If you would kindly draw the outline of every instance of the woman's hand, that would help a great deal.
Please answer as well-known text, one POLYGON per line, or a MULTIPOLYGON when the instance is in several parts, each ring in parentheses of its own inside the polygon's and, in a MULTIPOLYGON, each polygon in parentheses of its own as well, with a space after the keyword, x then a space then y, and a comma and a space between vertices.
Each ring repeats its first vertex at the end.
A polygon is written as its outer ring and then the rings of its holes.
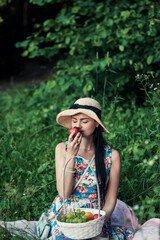
POLYGON ((66 147, 65 143, 61 143, 57 145, 55 153, 56 167, 56 174, 57 190, 60 196, 63 197, 62 187, 63 183, 63 170, 66 165, 66 169, 68 172, 66 170, 65 176, 65 193, 64 191, 65 198, 68 198, 72 191, 74 182, 73 179, 73 175, 72 171, 74 171, 75 159, 75 157, 79 149, 80 144, 82 139, 82 134, 79 132, 74 139, 74 137, 73 137, 75 133, 74 130, 69 136, 68 140, 67 153, 67 157, 66 154, 65 147, 66 147), (66 162, 67 163, 67 167, 66 164, 66 162))
POLYGON ((68 161, 70 157, 71 158, 75 157, 78 152, 79 148, 82 138, 82 135, 79 131, 78 133, 74 138, 75 131, 74 131, 69 135, 68 139, 67 154, 67 159, 68 161))

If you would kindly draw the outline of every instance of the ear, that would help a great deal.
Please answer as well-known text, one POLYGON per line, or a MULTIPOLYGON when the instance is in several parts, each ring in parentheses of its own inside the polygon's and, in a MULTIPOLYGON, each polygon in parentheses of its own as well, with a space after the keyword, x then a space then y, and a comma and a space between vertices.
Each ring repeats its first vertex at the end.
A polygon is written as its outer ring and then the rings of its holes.
POLYGON ((98 127, 99 125, 100 124, 96 121, 95 120, 96 125, 94 126, 98 127))

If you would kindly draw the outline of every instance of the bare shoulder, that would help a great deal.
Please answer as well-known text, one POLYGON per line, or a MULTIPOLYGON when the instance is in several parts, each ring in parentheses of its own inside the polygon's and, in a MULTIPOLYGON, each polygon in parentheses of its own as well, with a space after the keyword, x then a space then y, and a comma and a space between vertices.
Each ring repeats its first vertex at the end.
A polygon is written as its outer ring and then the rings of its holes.
POLYGON ((65 154, 65 149, 66 143, 64 142, 62 142, 58 144, 57 145, 55 149, 55 153, 58 154, 65 154))
POLYGON ((121 163, 121 160, 119 151, 113 148, 112 151, 112 163, 119 164, 121 163))
POLYGON ((65 149, 66 142, 65 144, 65 142, 61 142, 57 144, 56 149, 59 150, 65 149))

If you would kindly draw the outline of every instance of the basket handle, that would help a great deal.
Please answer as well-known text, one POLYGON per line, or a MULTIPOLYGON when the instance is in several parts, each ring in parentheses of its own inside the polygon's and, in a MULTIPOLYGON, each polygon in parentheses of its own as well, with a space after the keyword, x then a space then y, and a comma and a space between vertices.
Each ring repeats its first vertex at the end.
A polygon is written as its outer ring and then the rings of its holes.
MULTIPOLYGON (((84 172, 80 179, 77 183, 73 190, 74 191, 75 189, 81 181, 82 179, 85 175, 88 170, 89 166, 90 167, 93 173, 96 180, 97 187, 98 197, 98 217, 100 217, 100 191, 97 177, 91 165, 94 159, 95 155, 94 155, 84 172)), ((62 185, 63 198, 64 214, 66 214, 65 198, 64 193, 65 178, 65 174, 66 168, 69 162, 72 158, 70 158, 66 163, 64 167, 63 176, 63 187, 62 185)))
POLYGON ((63 199, 64 213, 65 214, 66 214, 66 210, 65 201, 64 191, 65 179, 65 174, 66 168, 69 162, 72 158, 70 158, 66 163, 63 170, 63 183, 62 187, 63 199))

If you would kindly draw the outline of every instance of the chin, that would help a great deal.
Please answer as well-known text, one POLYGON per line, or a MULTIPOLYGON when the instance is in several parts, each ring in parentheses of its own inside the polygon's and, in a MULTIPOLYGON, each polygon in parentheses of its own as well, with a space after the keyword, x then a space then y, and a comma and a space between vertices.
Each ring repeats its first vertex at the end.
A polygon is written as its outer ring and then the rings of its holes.
POLYGON ((82 133, 82 137, 88 138, 93 136, 93 132, 92 134, 88 134, 82 133))

